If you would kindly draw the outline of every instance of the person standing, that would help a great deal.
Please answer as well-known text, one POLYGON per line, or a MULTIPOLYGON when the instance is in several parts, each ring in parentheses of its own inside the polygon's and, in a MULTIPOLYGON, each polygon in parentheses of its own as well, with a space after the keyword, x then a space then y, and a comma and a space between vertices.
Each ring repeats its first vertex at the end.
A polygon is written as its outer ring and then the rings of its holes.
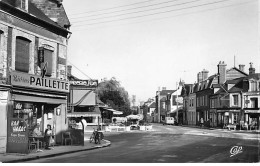
POLYGON ((86 131, 87 123, 85 119, 84 120, 83 116, 81 116, 81 121, 83 125, 83 130, 86 131))
POLYGON ((49 123, 47 126, 47 130, 46 128, 44 137, 45 143, 45 149, 51 149, 49 148, 50 144, 50 140, 52 136, 52 131, 51 126, 49 123))
POLYGON ((203 118, 202 117, 200 120, 200 126, 202 129, 204 122, 203 118))

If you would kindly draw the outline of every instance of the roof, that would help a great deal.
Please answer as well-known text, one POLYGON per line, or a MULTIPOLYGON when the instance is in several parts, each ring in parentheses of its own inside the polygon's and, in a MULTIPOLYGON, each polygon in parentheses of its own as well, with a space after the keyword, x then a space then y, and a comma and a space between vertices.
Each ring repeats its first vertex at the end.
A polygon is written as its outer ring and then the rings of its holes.
POLYGON ((168 93, 172 94, 173 93, 177 90, 162 90, 161 92, 160 90, 160 95, 166 95, 164 96, 168 95, 168 93))
POLYGON ((166 101, 166 97, 163 97, 159 100, 162 101, 166 101))
POLYGON ((241 70, 236 67, 233 67, 225 71, 228 72, 234 69, 243 74, 246 76, 248 76, 248 74, 241 70))
POLYGON ((151 108, 156 108, 156 103, 154 102, 148 107, 151 108))
POLYGON ((34 4, 29 0, 28 3, 28 11, 26 12, 17 8, 16 9, 16 5, 15 1, 11 0, 4 0, 0 1, 0 8, 5 11, 24 20, 28 21, 32 23, 42 27, 47 28, 50 30, 52 30, 49 28, 57 28, 53 31, 55 31, 55 33, 59 33, 65 35, 67 34, 65 33, 70 33, 67 29, 61 26, 52 20, 46 15, 45 15, 43 11, 42 11, 34 4), (58 28, 59 30, 56 29, 58 28))
POLYGON ((191 89, 193 85, 194 84, 184 84, 183 88, 182 86, 181 96, 189 95, 191 89))
POLYGON ((260 80, 260 73, 254 73, 256 74, 251 74, 244 79, 251 79, 251 78, 255 79, 260 80))

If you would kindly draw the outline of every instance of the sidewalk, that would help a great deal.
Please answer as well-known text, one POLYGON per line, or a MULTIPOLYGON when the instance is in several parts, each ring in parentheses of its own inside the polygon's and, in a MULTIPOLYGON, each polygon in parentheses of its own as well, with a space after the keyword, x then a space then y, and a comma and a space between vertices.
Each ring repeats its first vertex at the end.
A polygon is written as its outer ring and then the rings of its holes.
POLYGON ((89 143, 88 137, 85 136, 84 146, 69 146, 71 145, 65 146, 54 146, 54 149, 52 150, 44 150, 43 148, 43 152, 36 152, 34 151, 28 154, 0 154, 0 162, 5 163, 11 163, 20 162, 42 158, 47 158, 61 155, 78 152, 96 149, 106 147, 111 145, 111 142, 107 140, 103 140, 102 139, 101 144, 89 143))
POLYGON ((183 125, 179 127, 195 128, 199 130, 195 131, 192 131, 185 134, 200 135, 205 135, 219 137, 237 138, 242 139, 259 140, 260 142, 260 131, 258 130, 231 130, 219 128, 212 128, 206 127, 200 128, 199 126, 195 126, 183 125))

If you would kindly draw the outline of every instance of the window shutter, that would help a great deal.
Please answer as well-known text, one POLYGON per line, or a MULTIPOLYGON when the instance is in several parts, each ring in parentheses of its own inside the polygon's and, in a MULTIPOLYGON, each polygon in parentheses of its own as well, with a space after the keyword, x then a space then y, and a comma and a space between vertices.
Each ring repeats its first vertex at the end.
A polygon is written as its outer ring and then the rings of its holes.
POLYGON ((16 46, 15 63, 15 70, 18 71, 24 72, 28 73, 29 71, 29 63, 30 47, 30 41, 24 38, 21 38, 17 37, 16 40, 16 46))

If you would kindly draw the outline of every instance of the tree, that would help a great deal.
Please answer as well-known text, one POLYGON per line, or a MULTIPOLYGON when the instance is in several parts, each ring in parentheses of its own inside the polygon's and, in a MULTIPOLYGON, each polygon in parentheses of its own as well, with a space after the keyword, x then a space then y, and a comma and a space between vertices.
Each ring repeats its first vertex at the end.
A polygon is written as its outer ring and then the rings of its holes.
POLYGON ((109 80, 105 79, 103 79, 103 81, 99 83, 97 90, 97 94, 98 94, 100 100, 111 107, 116 110, 122 111, 124 116, 131 114, 129 97, 128 96, 128 92, 121 86, 119 81, 117 81, 115 77, 113 77, 109 80))

